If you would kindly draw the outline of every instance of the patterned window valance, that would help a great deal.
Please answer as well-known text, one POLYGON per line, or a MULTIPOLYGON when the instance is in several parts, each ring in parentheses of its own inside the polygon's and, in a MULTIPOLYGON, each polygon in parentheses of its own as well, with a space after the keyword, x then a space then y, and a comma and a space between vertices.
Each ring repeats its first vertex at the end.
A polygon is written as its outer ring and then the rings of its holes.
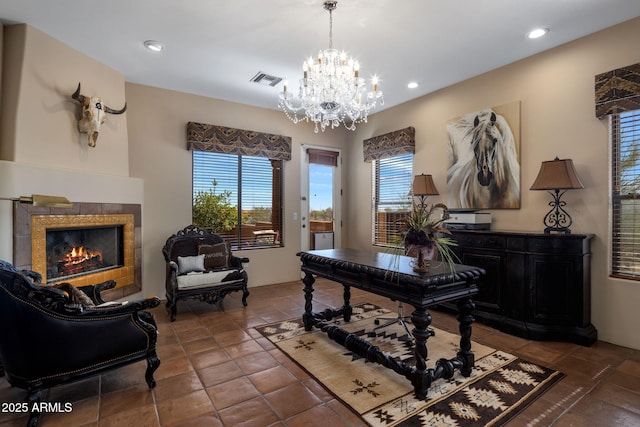
POLYGON ((189 150, 265 157, 274 160, 291 160, 291 137, 225 127, 201 123, 189 122, 187 126, 187 146, 189 150))
POLYGON ((602 119, 608 115, 613 114, 640 109, 640 63, 603 73, 595 76, 595 101, 596 117, 602 119))
POLYGON ((374 160, 378 160, 403 154, 415 154, 415 128, 409 127, 403 129, 367 139, 363 141, 364 158, 365 162, 370 162, 374 160))

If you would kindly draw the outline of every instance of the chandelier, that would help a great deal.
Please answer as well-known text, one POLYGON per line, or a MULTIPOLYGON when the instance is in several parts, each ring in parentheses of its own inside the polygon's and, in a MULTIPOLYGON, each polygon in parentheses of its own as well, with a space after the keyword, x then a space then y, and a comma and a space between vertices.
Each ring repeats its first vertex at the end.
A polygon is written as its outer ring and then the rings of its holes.
POLYGON ((299 88, 297 96, 288 91, 286 80, 283 90, 279 95, 279 101, 278 105, 296 125, 299 121, 311 121, 316 124, 314 131, 318 133, 319 128, 324 132, 325 128, 330 125, 332 129, 339 126, 341 122, 348 130, 355 130, 355 123, 366 122, 370 109, 374 109, 379 101, 381 106, 384 102, 382 91, 378 90, 378 82, 377 77, 373 77, 371 84, 371 91, 367 92, 364 79, 360 77, 359 63, 351 58, 347 57, 346 53, 333 49, 332 36, 332 11, 336 9, 337 1, 324 1, 324 9, 329 11, 329 48, 319 52, 317 59, 309 58, 303 63, 303 77, 299 81, 299 88))

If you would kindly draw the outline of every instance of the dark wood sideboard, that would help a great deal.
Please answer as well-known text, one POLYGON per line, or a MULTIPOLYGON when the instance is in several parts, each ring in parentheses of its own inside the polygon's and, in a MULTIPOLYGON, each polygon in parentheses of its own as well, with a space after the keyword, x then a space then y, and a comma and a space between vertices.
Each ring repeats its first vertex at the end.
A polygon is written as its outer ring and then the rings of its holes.
POLYGON ((485 270, 487 274, 478 281, 479 292, 474 298, 476 308, 474 315, 477 320, 505 332, 533 340, 562 340, 588 346, 597 341, 597 331, 591 323, 590 313, 591 307, 590 244, 593 234, 550 234, 519 232, 452 230, 452 237, 459 243, 455 250, 462 264, 476 266, 485 270))

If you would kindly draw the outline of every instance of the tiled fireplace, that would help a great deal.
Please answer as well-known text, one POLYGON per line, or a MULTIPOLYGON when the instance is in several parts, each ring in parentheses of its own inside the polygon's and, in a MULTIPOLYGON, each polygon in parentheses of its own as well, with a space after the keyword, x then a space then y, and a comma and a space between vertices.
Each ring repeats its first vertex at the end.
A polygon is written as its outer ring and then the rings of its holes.
POLYGON ((33 270, 42 274, 44 283, 68 282, 78 286, 99 283, 109 280, 116 280, 116 288, 103 295, 110 299, 116 299, 141 291, 141 208, 138 204, 74 203, 73 208, 42 208, 26 204, 14 203, 14 264, 19 267, 33 270))

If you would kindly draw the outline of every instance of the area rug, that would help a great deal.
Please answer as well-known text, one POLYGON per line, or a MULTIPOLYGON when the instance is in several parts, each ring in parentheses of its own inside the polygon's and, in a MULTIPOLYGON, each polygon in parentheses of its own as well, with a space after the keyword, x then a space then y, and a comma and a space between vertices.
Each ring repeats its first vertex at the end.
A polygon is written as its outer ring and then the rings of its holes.
MULTIPOLYGON (((317 330, 306 332, 300 318, 255 328, 316 379, 337 398, 350 407, 373 427, 407 426, 497 426, 505 424, 565 375, 561 373, 521 359, 513 355, 473 342, 472 347, 476 362, 471 376, 467 378, 461 376, 457 370, 453 378, 435 380, 429 389, 426 400, 415 399, 412 386, 406 378, 380 365, 369 362, 332 341, 323 333, 317 330)), ((381 316, 394 316, 391 312, 371 304, 354 305, 351 322, 335 321, 340 327, 365 339, 399 360, 413 364, 413 352, 411 340, 405 330, 397 324, 374 331, 376 317, 381 316)), ((459 336, 434 328, 434 334, 427 342, 428 356, 427 367, 432 369, 439 358, 453 358, 458 350, 459 336)))

